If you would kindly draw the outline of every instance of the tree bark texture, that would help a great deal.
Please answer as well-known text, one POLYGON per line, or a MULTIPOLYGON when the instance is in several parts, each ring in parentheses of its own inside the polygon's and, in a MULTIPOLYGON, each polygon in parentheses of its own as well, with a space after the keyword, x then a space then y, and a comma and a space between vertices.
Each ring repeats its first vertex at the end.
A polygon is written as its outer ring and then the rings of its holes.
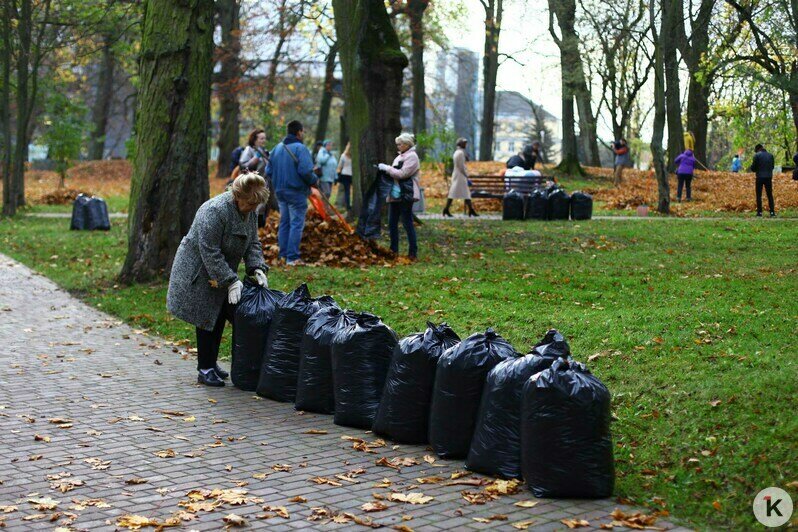
POLYGON ((412 78, 413 118, 413 130, 416 134, 426 132, 426 103, 424 57, 424 32, 423 15, 429 4, 429 0, 408 0, 407 9, 410 24, 411 40, 411 59, 410 59, 412 78))
POLYGON ((334 43, 328 52, 325 64, 325 75, 324 86, 320 105, 315 138, 317 141, 325 139, 329 122, 329 118, 333 95, 333 86, 335 82, 334 76, 338 49, 337 43, 334 43))
POLYGON ((672 172, 676 170, 674 160, 684 149, 684 130, 682 124, 681 98, 679 76, 679 63, 677 55, 677 41, 675 37, 679 24, 684 24, 681 15, 681 0, 662 0, 662 26, 660 35, 663 58, 665 80, 666 84, 666 101, 668 138, 667 169, 672 172))
POLYGON ((493 161, 494 128, 495 124, 496 89, 497 76, 499 63, 499 42, 503 12, 503 0, 480 0, 485 10, 485 38, 483 58, 483 100, 482 117, 479 150, 479 161, 493 161))
POLYGON ((115 64, 115 58, 113 48, 113 36, 109 34, 103 36, 102 56, 99 71, 94 103, 92 111, 93 130, 91 134, 89 149, 89 159, 100 160, 104 158, 105 136, 113 94, 113 87, 115 64))
POLYGON ((394 138, 401 132, 400 111, 402 92, 403 70, 408 64, 408 60, 401 50, 398 38, 382 0, 333 0, 337 40, 342 68, 346 111, 346 129, 350 138, 353 163, 353 216, 359 215, 364 195, 377 175, 372 165, 382 162, 391 162, 395 156, 394 138))
POLYGON ((655 2, 650 2, 650 13, 655 54, 654 67, 654 113, 653 132, 651 144, 652 161, 658 185, 658 202, 657 209, 659 213, 668 214, 670 201, 668 175, 663 148, 663 138, 667 113, 665 82, 665 71, 662 35, 670 35, 665 32, 667 25, 663 19, 662 30, 657 33, 654 9, 655 2))
POLYGON ((12 156, 13 144, 12 140, 10 103, 11 97, 10 89, 11 75, 11 23, 10 2, 3 1, 2 23, 2 74, 0 90, 0 124, 2 128, 2 165, 3 195, 2 216, 14 216, 16 212, 16 196, 15 183, 12 172, 12 156))
POLYGON ((240 56, 241 49, 240 34, 240 4, 238 0, 217 0, 216 5, 218 20, 221 31, 221 45, 217 51, 219 55, 220 69, 216 85, 216 90, 219 103, 219 137, 217 141, 218 152, 216 178, 227 178, 230 174, 229 168, 233 162, 231 159, 232 151, 238 146, 240 139, 239 123, 240 105, 238 96, 239 84, 242 75, 240 56))
POLYGON ((130 196, 128 237, 128 252, 120 277, 123 282, 141 282, 168 275, 176 251, 183 236, 188 232, 197 209, 209 196, 207 135, 208 131, 214 24, 214 0, 148 0, 145 10, 141 46, 139 104, 137 115, 137 142, 130 196))
POLYGON ((24 188, 24 175, 28 152, 27 142, 32 103, 29 85, 29 69, 31 60, 32 32, 32 0, 21 0, 19 12, 19 44, 16 69, 17 84, 16 91, 16 126, 14 152, 12 164, 12 173, 17 207, 25 205, 24 188))

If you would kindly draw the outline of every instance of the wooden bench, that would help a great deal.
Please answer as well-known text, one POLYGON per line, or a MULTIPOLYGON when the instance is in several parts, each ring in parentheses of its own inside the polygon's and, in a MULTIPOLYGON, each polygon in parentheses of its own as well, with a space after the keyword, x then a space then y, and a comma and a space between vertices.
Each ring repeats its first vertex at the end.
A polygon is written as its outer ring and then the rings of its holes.
POLYGON ((501 199, 511 189, 523 194, 528 194, 537 189, 544 187, 546 182, 549 178, 546 176, 513 176, 491 175, 474 175, 468 177, 471 182, 469 186, 472 198, 492 198, 501 199))

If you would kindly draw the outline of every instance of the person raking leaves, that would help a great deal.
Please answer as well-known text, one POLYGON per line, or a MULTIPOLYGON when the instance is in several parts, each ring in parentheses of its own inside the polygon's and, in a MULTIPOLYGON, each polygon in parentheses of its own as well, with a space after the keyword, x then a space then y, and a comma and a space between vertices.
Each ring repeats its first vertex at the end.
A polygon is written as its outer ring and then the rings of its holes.
POLYGON ((198 362, 198 383, 210 386, 224 386, 224 380, 230 375, 217 364, 222 335, 226 321, 233 323, 235 308, 241 297, 243 285, 237 274, 238 267, 243 258, 247 274, 264 287, 268 286, 267 276, 268 268, 265 262, 257 231, 256 207, 268 200, 269 192, 263 177, 254 173, 240 175, 234 180, 231 189, 205 202, 198 210, 188 233, 181 241, 172 266, 167 295, 167 309, 174 316, 196 327, 198 362))

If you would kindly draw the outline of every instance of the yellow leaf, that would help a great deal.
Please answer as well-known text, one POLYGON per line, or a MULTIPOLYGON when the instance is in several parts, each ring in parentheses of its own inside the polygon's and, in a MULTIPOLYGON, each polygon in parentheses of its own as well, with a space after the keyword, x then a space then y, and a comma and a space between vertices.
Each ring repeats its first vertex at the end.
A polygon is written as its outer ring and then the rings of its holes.
POLYGON ((444 478, 435 476, 430 476, 432 477, 427 477, 417 478, 415 479, 418 483, 423 484, 432 484, 439 483, 445 480, 444 478))
POLYGON ((571 519, 561 519, 560 522, 566 525, 570 529, 591 526, 587 520, 571 519))
POLYGON ((315 429, 311 429, 307 431, 306 430, 305 434, 316 435, 323 435, 328 434, 328 431, 324 430, 315 429))
POLYGON ((164 450, 158 451, 154 453, 157 457, 164 458, 171 458, 176 456, 174 450, 170 449, 166 449, 164 450))
POLYGON ((231 513, 224 517, 223 521, 229 525, 229 526, 238 527, 246 526, 247 522, 244 518, 236 514, 231 513))
POLYGON ((521 530, 525 530, 529 528, 529 527, 535 522, 531 520, 529 521, 524 521, 513 523, 512 526, 517 529, 521 530))
POLYGON ((525 508, 531 508, 536 506, 539 502, 537 501, 532 501, 528 500, 526 501, 519 501, 515 503, 514 502, 514 506, 525 508))
POLYGON ((717 500, 713 502, 712 505, 714 509, 720 511, 722 508, 721 503, 717 500))
POLYGON ((304 497, 300 496, 296 496, 290 499, 289 498, 289 502, 298 503, 303 503, 307 502, 307 499, 304 497))
POLYGON ((39 498, 31 498, 27 501, 32 504, 36 510, 51 510, 56 508, 60 503, 60 502, 49 497, 43 497, 39 498))
POLYGON ((412 504, 425 504, 429 502, 435 498, 433 497, 424 495, 420 492, 410 492, 406 493, 390 493, 389 500, 400 502, 404 502, 412 504))
POLYGON ((376 502, 369 502, 364 504, 360 507, 362 511, 369 512, 375 512, 382 511, 390 507, 384 503, 378 501, 376 502))

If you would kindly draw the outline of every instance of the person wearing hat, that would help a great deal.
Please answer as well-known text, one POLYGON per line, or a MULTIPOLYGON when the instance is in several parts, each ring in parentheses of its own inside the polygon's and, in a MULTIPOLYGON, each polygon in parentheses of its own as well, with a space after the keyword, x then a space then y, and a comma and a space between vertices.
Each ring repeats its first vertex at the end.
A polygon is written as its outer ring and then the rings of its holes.
POLYGON ((774 156, 766 150, 762 144, 755 145, 755 154, 749 169, 750 172, 755 172, 756 178, 756 187, 757 217, 762 217, 762 189, 764 188, 767 194, 770 214, 771 217, 775 217, 775 205, 773 195, 772 182, 773 172, 775 165, 774 156))
POLYGON ((324 140, 321 147, 316 155, 315 163, 321 170, 321 174, 319 178, 319 188, 328 198, 331 196, 333 184, 335 183, 336 179, 337 162, 336 157, 332 154, 333 144, 332 140, 324 140))

